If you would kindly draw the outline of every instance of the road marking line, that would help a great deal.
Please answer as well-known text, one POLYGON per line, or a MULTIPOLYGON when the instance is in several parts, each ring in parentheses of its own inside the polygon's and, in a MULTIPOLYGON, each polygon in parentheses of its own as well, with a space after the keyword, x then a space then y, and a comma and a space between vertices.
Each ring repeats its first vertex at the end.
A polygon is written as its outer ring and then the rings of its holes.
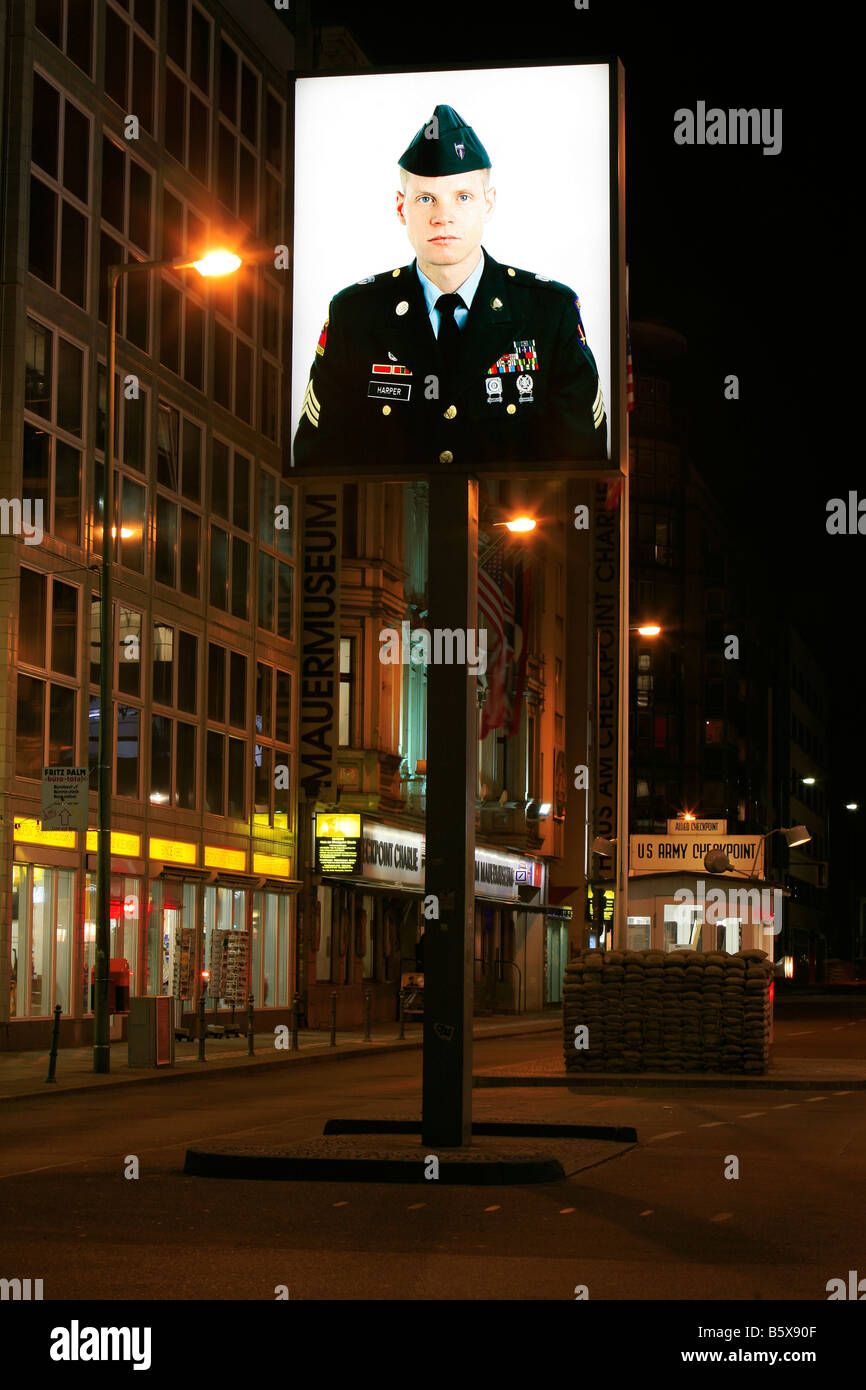
POLYGON ((764 1114, 767 1112, 749 1112, 744 1114, 737 1116, 737 1118, 751 1118, 759 1116, 764 1114))
POLYGON ((711 1221, 716 1222, 724 1221, 732 1218, 733 1214, 729 1212, 727 1213, 719 1213, 710 1218, 711 1221))
POLYGON ((807 1099, 806 1103, 813 1103, 824 1100, 828 1097, 824 1096, 820 1096, 807 1099))
POLYGON ((852 1094, 852 1092, 848 1090, 843 1090, 845 1091, 839 1091, 835 1094, 840 1095, 845 1095, 852 1094))
POLYGON ((662 1140, 682 1134, 685 1131, 677 1130, 651 1136, 648 1142, 652 1142, 662 1140))
POLYGON ((426 1206, 426 1203, 420 1202, 422 1203, 412 1204, 406 1209, 410 1211, 422 1209, 426 1206))
POLYGON ((483 1209, 487 1212, 493 1212, 501 1210, 501 1206, 496 1205, 483 1209))
POLYGON ((647 1216, 653 1213, 653 1209, 649 1209, 638 1214, 642 1217, 647 1216))
POLYGON ((772 1107, 777 1110, 791 1108, 795 1108, 798 1103, 787 1103, 779 1105, 772 1107))
POLYGON ((844 1027, 851 1026, 849 1023, 845 1025, 839 1025, 833 1027, 832 1031, 841 1031, 844 1027))
POLYGON ((576 1211, 576 1208, 569 1208, 561 1209, 559 1214, 570 1214, 576 1211))
POLYGON ((332 1204, 333 1208, 341 1207, 349 1205, 348 1201, 342 1201, 332 1204))
POLYGON ((731 1122, 707 1122, 700 1125, 699 1127, 720 1127, 731 1122))
POLYGON ((788 1037, 800 1036, 804 1036, 809 1034, 815 1030, 804 1030, 797 1032, 792 1032, 787 1034, 788 1037))

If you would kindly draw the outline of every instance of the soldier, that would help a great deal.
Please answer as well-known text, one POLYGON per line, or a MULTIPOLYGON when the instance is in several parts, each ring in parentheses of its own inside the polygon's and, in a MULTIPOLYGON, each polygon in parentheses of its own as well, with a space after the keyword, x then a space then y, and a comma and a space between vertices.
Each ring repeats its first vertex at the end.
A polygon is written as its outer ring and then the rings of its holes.
POLYGON ((490 184, 491 160, 472 128, 450 107, 440 105, 400 158, 396 211, 417 256, 411 264, 366 278, 334 296, 318 343, 294 444, 294 461, 301 470, 385 474, 407 477, 523 463, 535 464, 607 458, 606 414, 595 361, 586 341, 575 291, 542 275, 499 264, 481 245, 483 229, 495 210, 495 190, 490 184))

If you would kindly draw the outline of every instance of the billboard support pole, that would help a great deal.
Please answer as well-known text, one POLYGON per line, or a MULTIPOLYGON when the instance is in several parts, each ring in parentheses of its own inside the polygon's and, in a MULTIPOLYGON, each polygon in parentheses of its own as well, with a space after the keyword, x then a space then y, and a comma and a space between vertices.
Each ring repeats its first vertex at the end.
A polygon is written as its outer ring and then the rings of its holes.
MULTIPOLYGON (((426 860, 422 1120, 422 1144, 431 1147, 462 1147, 471 1143, 474 939, 475 806, 477 775, 477 724, 476 679, 465 665, 430 662, 428 669, 427 704, 427 856, 426 860)), ((431 627, 470 630, 477 625, 478 481, 473 478, 442 475, 431 480, 429 494, 429 620, 431 627)))

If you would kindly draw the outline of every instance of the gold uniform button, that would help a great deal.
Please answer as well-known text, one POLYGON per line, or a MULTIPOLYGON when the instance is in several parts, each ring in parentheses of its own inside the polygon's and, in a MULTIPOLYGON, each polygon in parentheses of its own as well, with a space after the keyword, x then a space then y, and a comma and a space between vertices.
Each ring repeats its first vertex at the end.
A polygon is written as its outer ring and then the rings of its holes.
POLYGON ((507 272, 510 277, 515 277, 516 275, 516 271, 512 268, 509 267, 507 272))
POLYGON ((390 415, 391 411, 391 407, 388 405, 382 406, 382 414, 386 416, 390 415))
POLYGON ((392 277, 397 278, 401 273, 401 269, 397 268, 392 271, 392 277))
POLYGON ((444 415, 446 419, 452 419, 456 417, 457 413, 457 408, 452 404, 445 410, 444 415))
POLYGON ((452 463, 454 457, 452 451, 446 450, 439 454, 439 462, 443 464, 448 464, 452 463))
POLYGON ((507 414, 513 415, 516 411, 516 406, 512 403, 507 406, 507 414))

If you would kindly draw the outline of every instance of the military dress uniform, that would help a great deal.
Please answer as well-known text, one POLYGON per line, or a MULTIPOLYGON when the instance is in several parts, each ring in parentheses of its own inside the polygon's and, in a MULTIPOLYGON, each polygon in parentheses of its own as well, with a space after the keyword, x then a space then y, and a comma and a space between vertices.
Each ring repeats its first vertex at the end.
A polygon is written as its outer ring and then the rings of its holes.
POLYGON ((595 361, 586 341, 576 296, 569 287, 514 267, 501 265, 485 252, 484 270, 451 362, 443 361, 414 263, 380 274, 342 291, 332 300, 311 372, 294 446, 296 465, 304 471, 333 471, 340 464, 353 470, 409 476, 455 470, 607 458, 606 415, 595 361))
MULTIPOLYGON (((316 350, 294 444, 294 463, 302 473, 382 474, 406 478, 446 471, 475 471, 607 458, 606 414, 595 361, 587 342, 575 291, 542 275, 499 263, 482 248, 483 269, 465 316, 455 295, 448 295, 442 308, 436 301, 438 338, 415 262, 364 279, 334 296, 316 350)), ((475 133, 451 107, 439 105, 398 161, 411 174, 434 177, 490 168, 490 157, 475 133)))

